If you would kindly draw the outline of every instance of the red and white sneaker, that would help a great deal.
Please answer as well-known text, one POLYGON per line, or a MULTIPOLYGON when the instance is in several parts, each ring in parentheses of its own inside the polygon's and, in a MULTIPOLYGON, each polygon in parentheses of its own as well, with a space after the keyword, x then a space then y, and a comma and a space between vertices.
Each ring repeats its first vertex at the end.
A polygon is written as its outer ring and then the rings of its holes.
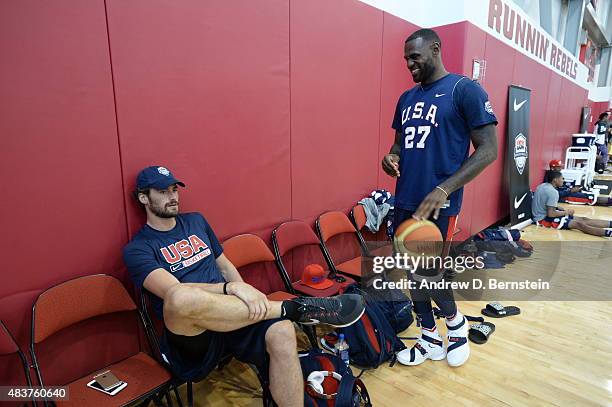
POLYGON ((412 348, 400 351, 397 355, 397 361, 402 364, 411 366, 420 364, 429 359, 438 361, 439 360, 443 360, 446 356, 446 352, 442 338, 437 331, 431 332, 423 330, 421 336, 417 341, 412 348))
POLYGON ((453 367, 458 367, 464 364, 468 360, 470 353, 468 338, 468 332, 469 328, 466 317, 462 316, 462 321, 458 324, 452 327, 447 324, 448 332, 447 336, 448 344, 446 350, 446 354, 448 364, 453 367))

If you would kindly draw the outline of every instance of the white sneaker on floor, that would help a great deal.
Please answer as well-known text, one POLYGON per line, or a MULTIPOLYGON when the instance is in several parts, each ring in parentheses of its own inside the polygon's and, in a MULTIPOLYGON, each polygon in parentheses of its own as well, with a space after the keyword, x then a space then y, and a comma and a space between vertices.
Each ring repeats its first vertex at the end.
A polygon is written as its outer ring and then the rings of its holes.
POLYGON ((453 327, 449 327, 447 324, 448 332, 447 336, 448 344, 446 350, 448 364, 453 367, 458 367, 464 364, 468 360, 470 353, 468 338, 468 334, 469 326, 466 318, 463 316, 463 321, 453 327))
POLYGON ((438 334, 431 336, 423 333, 412 348, 400 351, 397 355, 397 361, 402 364, 411 366, 420 364, 429 359, 438 361, 439 360, 443 360, 446 356, 446 352, 442 338, 438 334))

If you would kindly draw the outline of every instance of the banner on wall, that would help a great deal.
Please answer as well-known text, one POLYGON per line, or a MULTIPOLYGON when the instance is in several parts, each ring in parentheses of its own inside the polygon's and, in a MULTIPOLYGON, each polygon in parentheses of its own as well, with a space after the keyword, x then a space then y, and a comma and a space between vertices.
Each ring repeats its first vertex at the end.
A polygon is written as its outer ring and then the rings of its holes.
POLYGON ((529 179, 529 152, 530 98, 531 90, 514 85, 509 86, 507 139, 508 143, 507 171, 508 171, 511 224, 513 228, 519 228, 531 223, 531 195, 529 179))

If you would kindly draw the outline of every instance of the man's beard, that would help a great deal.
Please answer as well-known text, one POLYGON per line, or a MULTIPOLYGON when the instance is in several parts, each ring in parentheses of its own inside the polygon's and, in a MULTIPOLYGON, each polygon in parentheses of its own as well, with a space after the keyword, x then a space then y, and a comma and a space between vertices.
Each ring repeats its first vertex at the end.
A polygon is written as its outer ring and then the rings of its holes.
MULTIPOLYGON (((178 210, 175 212, 171 212, 168 207, 164 206, 165 207, 160 207, 156 205, 150 205, 149 208, 152 213, 158 217, 163 218, 173 218, 177 216, 178 212, 178 210)), ((178 208, 178 203, 176 207, 178 208)))
POLYGON ((421 83, 427 80, 434 74, 435 70, 435 65, 434 65, 432 60, 430 59, 425 62, 421 67, 421 83))

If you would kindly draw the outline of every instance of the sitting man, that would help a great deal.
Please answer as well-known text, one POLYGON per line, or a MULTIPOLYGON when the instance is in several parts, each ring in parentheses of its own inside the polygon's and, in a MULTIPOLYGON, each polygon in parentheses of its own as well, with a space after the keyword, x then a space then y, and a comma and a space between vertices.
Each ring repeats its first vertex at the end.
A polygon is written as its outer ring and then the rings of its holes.
POLYGON ((599 120, 595 124, 594 129, 595 137, 595 144, 597 147, 598 154, 603 164, 604 172, 607 168, 609 156, 607 147, 609 130, 611 127, 609 119, 609 112, 604 112, 599 115, 599 120))
MULTIPOLYGON (((612 206, 612 197, 602 196, 596 197, 595 193, 583 192, 582 186, 578 186, 568 187, 565 183, 559 187, 556 188, 559 194, 559 202, 563 202, 577 204, 582 204, 606 206, 612 206)), ((551 160, 549 163, 550 170, 546 172, 544 178, 544 183, 546 183, 548 174, 549 171, 556 171, 561 172, 563 165, 560 160, 551 160)))
POLYGON ((547 176, 547 182, 543 183, 537 187, 532 202, 532 212, 533 218, 538 225, 560 229, 576 229, 588 234, 599 236, 612 237, 612 221, 602 220, 596 220, 583 217, 574 217, 574 210, 570 209, 566 210, 557 207, 559 196, 557 188, 563 184, 564 180, 562 174, 557 171, 548 171, 547 176))
POLYGON ((269 374, 270 389, 275 402, 280 406, 302 406, 304 385, 297 355, 296 338, 292 321, 304 324, 325 323, 337 327, 348 326, 359 319, 365 308, 363 300, 359 295, 344 295, 328 298, 299 298, 281 302, 269 301, 263 293, 245 283, 232 263, 224 256, 222 248, 206 219, 199 213, 179 214, 179 199, 178 186, 185 187, 166 168, 156 166, 143 169, 137 177, 136 199, 144 207, 147 217, 146 223, 124 249, 124 259, 136 287, 140 289, 144 288, 153 294, 152 307, 165 324, 162 348, 175 374, 186 380, 205 377, 218 363, 222 356, 231 355, 244 362, 254 364, 264 375, 269 374))

